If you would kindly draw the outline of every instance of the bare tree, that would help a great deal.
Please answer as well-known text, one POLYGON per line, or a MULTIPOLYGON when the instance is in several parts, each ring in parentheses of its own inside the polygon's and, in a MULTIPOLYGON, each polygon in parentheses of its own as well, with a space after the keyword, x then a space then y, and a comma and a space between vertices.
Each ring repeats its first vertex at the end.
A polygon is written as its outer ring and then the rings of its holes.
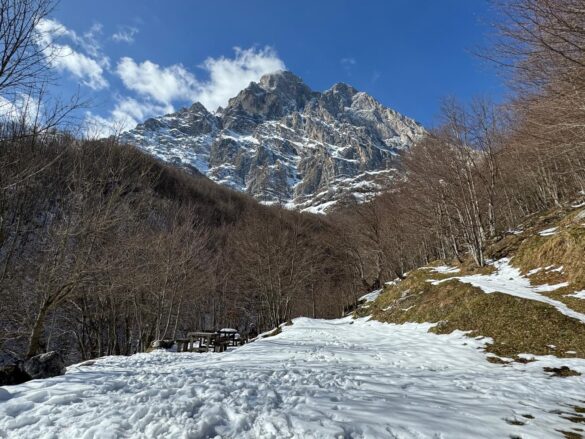
POLYGON ((50 47, 39 31, 39 24, 53 11, 55 4, 55 0, 0 0, 0 97, 13 96, 17 93, 30 94, 31 90, 36 90, 40 83, 40 79, 46 78, 50 70, 50 47))

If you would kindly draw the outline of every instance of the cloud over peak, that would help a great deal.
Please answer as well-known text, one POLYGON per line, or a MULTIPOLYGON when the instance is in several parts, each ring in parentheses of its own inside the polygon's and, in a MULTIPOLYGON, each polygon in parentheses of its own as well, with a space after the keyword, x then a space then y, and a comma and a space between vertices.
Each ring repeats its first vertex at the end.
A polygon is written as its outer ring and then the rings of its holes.
POLYGON ((148 60, 138 63, 130 57, 123 57, 117 65, 116 72, 127 89, 134 91, 143 97, 150 98, 162 104, 170 104, 175 101, 201 102, 209 111, 214 111, 220 106, 226 105, 229 99, 234 96, 251 82, 256 81, 264 74, 285 69, 285 65, 273 48, 267 47, 260 49, 243 49, 236 47, 234 57, 207 58, 200 67, 207 73, 208 78, 200 80, 180 63, 165 67, 148 60))
POLYGON ((130 57, 122 57, 117 63, 114 73, 120 78, 125 89, 136 96, 116 97, 117 102, 107 118, 89 113, 86 121, 94 126, 93 130, 103 134, 108 131, 113 133, 131 128, 146 118, 172 112, 176 106, 200 102, 210 111, 214 111, 221 106, 225 106, 230 98, 234 96, 253 81, 257 81, 265 74, 286 69, 285 65, 272 47, 243 49, 235 47, 233 58, 223 56, 215 58, 209 57, 199 67, 206 78, 200 79, 180 63, 167 66, 162 66, 150 60, 139 62, 130 57), (94 127, 103 127, 98 130, 94 127))
MULTIPOLYGON (((137 60, 130 56, 121 56, 113 67, 104 51, 103 40, 103 26, 97 22, 85 32, 78 33, 52 18, 45 18, 39 24, 37 30, 37 43, 45 52, 47 59, 55 70, 69 75, 79 83, 97 92, 112 88, 111 97, 115 106, 106 114, 86 113, 86 120, 95 126, 100 125, 116 127, 108 131, 118 131, 129 128, 148 117, 155 116, 174 111, 175 107, 200 102, 210 111, 215 111, 252 82, 269 73, 287 69, 273 47, 234 48, 233 56, 209 57, 197 66, 196 74, 181 63, 164 66, 151 59, 137 60), (118 77, 122 83, 112 80, 114 76, 118 77)), ((134 26, 122 25, 108 39, 114 42, 132 43, 139 30, 134 26)))
POLYGON ((256 81, 265 74, 285 69, 286 67, 273 48, 267 47, 259 50, 254 48, 244 49, 235 47, 235 58, 220 57, 216 58, 207 58, 201 67, 209 73, 209 79, 201 83, 197 98, 208 110, 214 111, 220 106, 225 106, 230 98, 234 96, 251 82, 256 81))

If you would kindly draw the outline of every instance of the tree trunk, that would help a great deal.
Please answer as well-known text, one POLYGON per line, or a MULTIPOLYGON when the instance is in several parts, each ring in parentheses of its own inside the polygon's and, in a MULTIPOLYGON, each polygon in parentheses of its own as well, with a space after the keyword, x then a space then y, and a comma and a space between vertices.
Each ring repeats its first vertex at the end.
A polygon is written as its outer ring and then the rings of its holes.
POLYGON ((40 350, 40 344, 45 322, 46 316, 49 310, 49 306, 44 302, 38 313, 32 328, 31 333, 29 339, 27 351, 25 358, 30 358, 38 354, 40 350))

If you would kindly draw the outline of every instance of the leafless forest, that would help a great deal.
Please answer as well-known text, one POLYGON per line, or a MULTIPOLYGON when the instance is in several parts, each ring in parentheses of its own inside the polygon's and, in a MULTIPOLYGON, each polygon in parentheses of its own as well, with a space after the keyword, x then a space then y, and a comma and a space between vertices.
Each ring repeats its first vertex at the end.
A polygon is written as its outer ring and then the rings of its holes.
POLYGON ((485 244, 517 226, 527 216, 568 201, 585 190, 585 6, 581 0, 511 0, 494 3, 501 14, 497 41, 481 55, 502 67, 514 93, 507 102, 499 106, 482 97, 465 106, 446 99, 441 114, 442 123, 403 156, 404 177, 393 190, 361 206, 347 199, 346 207, 324 217, 265 206, 200 177, 163 164, 116 139, 88 140, 70 134, 62 125, 79 101, 49 102, 44 86, 50 79, 46 50, 34 42, 34 28, 39 19, 50 13, 52 2, 41 0, 0 0, 0 105, 7 105, 18 96, 27 96, 36 112, 26 111, 21 119, 5 115, 0 136, 0 343, 3 358, 21 358, 49 350, 60 350, 72 361, 112 354, 129 354, 146 349, 153 340, 178 337, 186 331, 231 326, 251 335, 266 330, 297 316, 338 317, 361 295, 432 259, 467 259, 480 266, 486 263, 485 244))

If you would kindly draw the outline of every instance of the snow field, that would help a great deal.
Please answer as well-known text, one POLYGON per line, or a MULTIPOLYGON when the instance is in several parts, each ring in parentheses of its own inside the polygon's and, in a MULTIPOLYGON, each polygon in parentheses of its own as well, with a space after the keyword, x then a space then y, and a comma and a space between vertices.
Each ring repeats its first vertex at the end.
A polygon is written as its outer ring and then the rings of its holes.
POLYGON ((569 431, 576 425, 560 416, 561 411, 569 413, 585 394, 584 377, 555 378, 544 372, 542 367, 564 365, 585 373, 585 360, 547 357, 529 364, 496 365, 486 361, 482 348, 486 340, 469 338, 459 331, 445 336, 428 333, 431 324, 390 325, 363 319, 353 321, 349 318, 329 321, 300 318, 291 326, 285 326, 282 333, 222 354, 198 354, 157 352, 126 357, 105 357, 88 366, 71 366, 65 376, 0 389, 0 437, 11 438, 249 438, 502 438, 510 437, 533 438, 563 437, 557 430, 569 431))

